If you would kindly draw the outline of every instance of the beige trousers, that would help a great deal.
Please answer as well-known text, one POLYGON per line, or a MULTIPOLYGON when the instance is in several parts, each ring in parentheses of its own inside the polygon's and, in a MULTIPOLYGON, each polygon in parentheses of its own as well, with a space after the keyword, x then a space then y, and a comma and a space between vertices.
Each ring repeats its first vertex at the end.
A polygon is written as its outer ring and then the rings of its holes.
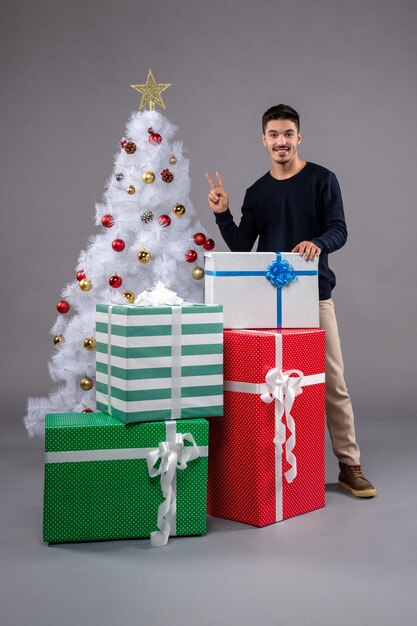
POLYGON ((360 464, 360 452, 356 440, 355 433, 354 416, 350 398, 344 378, 344 368, 338 329, 335 313, 334 302, 330 299, 320 302, 320 325, 326 332, 326 419, 334 453, 339 461, 352 465, 360 464))

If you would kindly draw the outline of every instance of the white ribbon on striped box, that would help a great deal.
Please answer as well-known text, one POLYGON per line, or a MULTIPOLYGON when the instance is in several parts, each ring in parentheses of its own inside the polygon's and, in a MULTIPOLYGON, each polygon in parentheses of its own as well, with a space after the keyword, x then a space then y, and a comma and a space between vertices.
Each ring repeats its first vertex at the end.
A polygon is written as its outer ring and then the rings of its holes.
POLYGON ((107 367, 107 373, 97 370, 97 385, 105 386, 107 391, 97 388, 97 400, 100 409, 112 414, 112 408, 126 414, 140 412, 144 415, 146 411, 165 411, 165 415, 160 414, 156 419, 163 420, 167 418, 180 419, 183 410, 190 412, 197 408, 202 413, 185 417, 204 417, 221 414, 223 401, 222 391, 223 377, 222 373, 210 373, 198 371, 196 375, 182 376, 182 368, 219 366, 222 368, 223 358, 222 351, 206 354, 205 346, 211 344, 223 344, 223 332, 204 332, 204 324, 222 325, 222 311, 206 311, 211 307, 203 305, 190 305, 195 311, 184 313, 181 306, 171 306, 169 313, 134 316, 122 315, 114 311, 113 305, 108 305, 107 312, 97 311, 97 322, 108 329, 106 333, 97 329, 96 335, 97 341, 106 346, 105 353, 97 350, 97 363, 107 367), (124 327, 129 326, 136 317, 136 322, 155 328, 155 332, 144 335, 129 337, 128 349, 142 348, 149 351, 151 355, 148 359, 132 357, 126 358, 112 354, 112 345, 117 349, 127 348, 127 336, 110 333, 113 325, 124 327), (169 377, 128 377, 124 379, 114 375, 115 370, 128 372, 135 369, 139 372, 151 368, 169 368, 171 372, 169 377), (156 397, 152 399, 127 399, 132 392, 143 393, 150 389, 158 395, 158 390, 170 389, 170 398, 156 397), (187 334, 181 329, 183 324, 202 327, 202 332, 187 334), (171 351, 170 356, 157 356, 157 350, 169 346, 171 351), (171 326, 171 334, 158 334, 158 326, 171 326), (182 388, 193 388, 197 391, 200 386, 201 393, 182 394, 182 388), (207 393, 209 387, 218 388, 220 393, 207 393), (195 350, 201 345, 201 353, 195 350), (189 346, 196 349, 186 351, 189 346))
POLYGON ((267 372, 264 383, 252 383, 224 380, 224 391, 241 392, 259 395, 264 404, 274 402, 275 414, 275 435, 273 441, 275 449, 275 475, 276 497, 276 521, 281 521, 283 517, 282 466, 282 445, 285 444, 286 459, 290 467, 284 475, 289 484, 297 477, 297 461, 293 451, 296 441, 296 424, 291 412, 296 397, 302 393, 302 388, 308 386, 325 382, 325 372, 306 376, 299 370, 282 371, 282 334, 255 330, 238 330, 239 333, 252 333, 271 335, 275 337, 275 366, 267 372), (286 423, 290 436, 286 439, 286 428, 282 420, 284 414, 286 418, 286 423))
MULTIPOLYGON (((172 306, 171 313, 172 317, 171 322, 172 331, 170 344, 172 349, 171 356, 171 380, 170 384, 171 390, 171 419, 175 420, 179 418, 181 413, 181 326, 182 318, 180 306, 172 306)), ((108 311, 108 330, 107 347, 108 349, 107 356, 108 376, 111 377, 112 367, 111 335, 112 316, 113 306, 110 305, 108 311)), ((111 384, 108 384, 107 402, 111 416, 112 397, 111 394, 111 384)))

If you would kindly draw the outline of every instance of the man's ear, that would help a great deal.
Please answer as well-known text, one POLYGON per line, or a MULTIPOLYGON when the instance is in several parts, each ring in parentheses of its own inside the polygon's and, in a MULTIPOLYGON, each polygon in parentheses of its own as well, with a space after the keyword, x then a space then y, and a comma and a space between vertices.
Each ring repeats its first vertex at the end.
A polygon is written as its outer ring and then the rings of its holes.
POLYGON ((262 142, 264 146, 265 148, 266 146, 266 139, 265 135, 262 135, 262 142))
POLYGON ((298 145, 300 144, 302 140, 302 136, 300 132, 298 134, 298 145))

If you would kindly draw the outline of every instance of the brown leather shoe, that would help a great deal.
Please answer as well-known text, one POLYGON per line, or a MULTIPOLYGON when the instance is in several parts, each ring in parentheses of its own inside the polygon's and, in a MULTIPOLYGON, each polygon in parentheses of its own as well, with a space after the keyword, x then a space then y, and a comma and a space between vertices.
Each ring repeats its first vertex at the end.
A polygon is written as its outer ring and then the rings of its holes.
POLYGON ((373 485, 364 476, 361 465, 350 465, 339 462, 340 472, 338 481, 340 486, 350 491, 356 497, 368 498, 373 497, 377 494, 377 492, 373 485))

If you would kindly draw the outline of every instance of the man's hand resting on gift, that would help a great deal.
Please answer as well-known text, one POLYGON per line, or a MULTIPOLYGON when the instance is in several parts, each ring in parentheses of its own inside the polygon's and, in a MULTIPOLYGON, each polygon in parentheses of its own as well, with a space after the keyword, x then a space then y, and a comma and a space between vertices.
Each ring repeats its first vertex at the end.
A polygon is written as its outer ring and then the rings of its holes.
POLYGON ((220 172, 216 172, 216 177, 217 185, 207 172, 205 175, 210 185, 211 189, 208 195, 208 202, 211 209, 216 213, 220 213, 225 212, 228 208, 229 201, 226 193, 224 189, 222 180, 220 172))
POLYGON ((298 252, 300 256, 304 256, 305 260, 313 260, 314 256, 319 256, 321 252, 320 248, 310 241, 302 241, 293 248, 291 252, 298 252))

